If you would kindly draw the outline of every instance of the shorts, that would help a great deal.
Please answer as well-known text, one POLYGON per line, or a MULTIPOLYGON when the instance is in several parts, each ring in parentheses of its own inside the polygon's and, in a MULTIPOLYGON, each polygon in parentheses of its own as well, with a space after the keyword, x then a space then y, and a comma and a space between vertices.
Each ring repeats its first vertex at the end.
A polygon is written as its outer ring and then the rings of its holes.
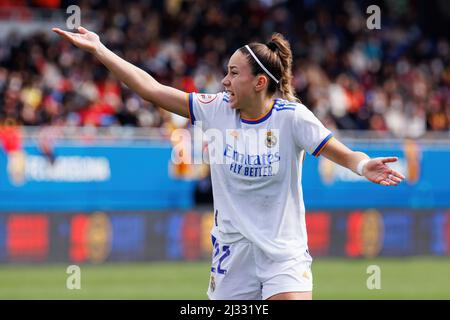
POLYGON ((213 237, 213 246, 211 275, 207 294, 210 300, 265 300, 278 293, 291 292, 311 292, 313 288, 313 280, 311 270, 312 259, 308 252, 303 253, 300 257, 283 261, 275 261, 271 259, 260 249, 246 239, 229 244, 219 244, 217 240, 213 237))

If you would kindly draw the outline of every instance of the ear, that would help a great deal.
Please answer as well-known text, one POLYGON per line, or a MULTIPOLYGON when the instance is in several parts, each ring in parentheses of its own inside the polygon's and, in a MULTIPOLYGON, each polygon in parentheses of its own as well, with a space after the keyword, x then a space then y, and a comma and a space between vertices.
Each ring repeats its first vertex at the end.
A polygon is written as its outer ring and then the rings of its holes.
POLYGON ((257 74, 256 79, 255 91, 259 92, 263 90, 268 87, 268 80, 267 76, 263 75, 258 75, 257 74))

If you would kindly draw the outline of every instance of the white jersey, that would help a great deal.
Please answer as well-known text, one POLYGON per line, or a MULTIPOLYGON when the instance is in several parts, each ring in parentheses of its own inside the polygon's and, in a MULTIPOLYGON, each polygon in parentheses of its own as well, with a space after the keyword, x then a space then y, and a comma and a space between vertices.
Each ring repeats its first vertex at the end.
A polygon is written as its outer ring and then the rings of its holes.
POLYGON ((240 117, 240 112, 230 107, 228 94, 224 92, 216 94, 202 94, 192 93, 188 95, 191 123, 201 124, 203 132, 210 131, 223 134, 222 142, 209 147, 212 185, 214 202, 214 221, 212 234, 220 243, 231 243, 246 238, 252 242, 275 261, 280 261, 303 256, 308 248, 302 187, 301 186, 302 166, 304 151, 317 157, 333 135, 303 104, 275 99, 269 112, 259 119, 244 119, 240 117))

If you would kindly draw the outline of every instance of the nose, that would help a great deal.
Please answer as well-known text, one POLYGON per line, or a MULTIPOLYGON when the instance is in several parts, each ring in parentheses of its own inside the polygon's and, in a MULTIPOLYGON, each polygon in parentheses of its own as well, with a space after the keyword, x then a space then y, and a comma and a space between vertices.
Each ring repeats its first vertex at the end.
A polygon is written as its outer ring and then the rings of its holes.
POLYGON ((230 85, 230 80, 229 82, 228 76, 225 76, 222 80, 221 82, 224 87, 226 87, 230 85))

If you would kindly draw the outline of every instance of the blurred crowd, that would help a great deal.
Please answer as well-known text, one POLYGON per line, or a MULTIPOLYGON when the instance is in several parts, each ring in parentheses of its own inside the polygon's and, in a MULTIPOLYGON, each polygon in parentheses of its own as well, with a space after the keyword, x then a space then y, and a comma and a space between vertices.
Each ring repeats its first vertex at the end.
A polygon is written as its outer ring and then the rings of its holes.
MULTIPOLYGON (((324 3, 313 0, 291 1, 264 0, 244 1, 222 1, 210 0, 188 1, 173 0, 161 1, 103 1, 89 0, 79 2, 83 21, 83 12, 94 12, 95 20, 89 22, 100 36, 103 43, 126 60, 147 71, 159 81, 189 92, 196 91, 213 93, 223 90, 221 82, 228 59, 236 49, 252 41, 265 41, 274 31, 283 33, 291 43, 294 56, 294 84, 298 97, 331 129, 368 130, 391 133, 400 137, 421 137, 428 131, 448 131, 450 127, 450 45, 448 29, 441 21, 450 21, 449 13, 437 7, 435 12, 424 12, 420 1, 386 1, 381 3, 381 29, 368 30, 367 25, 366 1, 328 1, 324 3)), ((186 119, 170 114, 143 100, 117 81, 95 58, 48 32, 21 37, 14 33, 8 35, 0 43, 0 121, 28 125, 101 126, 179 127, 188 125, 186 119)), ((65 10, 66 2, 57 1, 57 6, 65 10)))

